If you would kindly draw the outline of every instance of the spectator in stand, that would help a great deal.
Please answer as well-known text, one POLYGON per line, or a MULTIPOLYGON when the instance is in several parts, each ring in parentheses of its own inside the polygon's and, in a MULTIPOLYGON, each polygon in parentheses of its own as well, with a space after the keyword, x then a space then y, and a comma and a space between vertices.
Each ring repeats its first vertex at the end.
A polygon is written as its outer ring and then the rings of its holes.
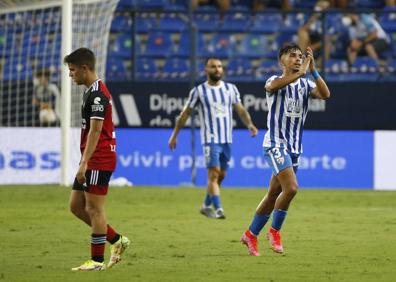
MULTIPOLYGON (((315 57, 318 57, 320 50, 322 46, 322 12, 329 8, 331 4, 329 0, 319 0, 316 4, 314 8, 314 13, 308 20, 298 31, 298 44, 304 53, 309 45, 314 53, 315 57)), ((326 60, 330 57, 331 47, 330 41, 330 37, 326 35, 325 40, 325 56, 326 60)))
POLYGON ((254 12, 258 12, 263 10, 267 8, 276 8, 280 9, 285 12, 290 11, 292 11, 291 10, 293 6, 292 4, 293 0, 253 0, 252 3, 252 7, 254 12))
POLYGON ((390 46, 390 38, 382 28, 373 15, 365 14, 349 14, 343 18, 343 24, 347 26, 350 41, 347 50, 348 63, 352 64, 355 60, 358 55, 368 55, 379 63, 379 54, 387 50, 390 46))
POLYGON ((32 104, 38 108, 40 125, 48 126, 53 125, 59 120, 60 112, 60 92, 56 84, 50 82, 50 71, 46 69, 37 72, 36 77, 34 83, 35 86, 33 91, 33 95, 32 104))

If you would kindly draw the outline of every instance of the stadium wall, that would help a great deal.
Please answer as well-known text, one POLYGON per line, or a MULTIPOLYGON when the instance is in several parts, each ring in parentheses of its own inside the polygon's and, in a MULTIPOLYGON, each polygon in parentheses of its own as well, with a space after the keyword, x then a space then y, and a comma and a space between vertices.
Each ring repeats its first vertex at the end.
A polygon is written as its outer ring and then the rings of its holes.
MULTIPOLYGON (((352 130, 396 130, 396 124, 393 119, 389 119, 389 113, 393 113, 394 97, 394 83, 386 82, 378 83, 360 82, 329 83, 329 87, 333 96, 327 101, 311 100, 310 107, 310 112, 306 122, 305 129, 352 130)), ((176 117, 182 109, 189 92, 190 87, 188 83, 160 82, 131 82, 125 83, 107 83, 112 93, 117 114, 116 121, 118 127, 126 128, 131 127, 173 127, 176 117)), ((240 90, 242 102, 250 113, 255 124, 260 128, 266 128, 266 121, 267 107, 264 90, 264 84, 255 82, 241 83, 236 84, 240 90)), ((238 129, 244 127, 240 120, 236 119, 235 124, 238 129)))
MULTIPOLYGON (((396 131, 325 131, 307 130, 304 134, 304 153, 301 158, 298 176, 300 186, 304 188, 345 189, 396 189, 396 176, 393 172, 392 162, 396 156, 396 131)), ((176 151, 172 153, 166 145, 172 129, 153 129, 132 128, 116 130, 118 141, 117 148, 118 156, 117 169, 114 175, 114 179, 125 179, 136 185, 154 185, 159 186, 191 184, 192 149, 191 144, 192 131, 188 129, 181 130, 176 151)), ((0 184, 32 184, 59 183, 60 171, 60 130, 56 128, 0 128, 0 184)), ((233 155, 229 175, 224 183, 224 187, 267 187, 271 172, 263 157, 261 144, 265 130, 260 130, 258 138, 251 138, 246 130, 236 128, 232 147, 233 155)), ((196 145, 197 186, 206 186, 206 172, 201 146, 198 141, 196 145)), ((74 148, 71 157, 72 161, 70 169, 74 173, 77 169, 79 158, 78 148, 74 148)), ((78 138, 79 130, 75 128, 71 138, 78 138)), ((199 131, 195 129, 195 138, 199 141, 199 131)))

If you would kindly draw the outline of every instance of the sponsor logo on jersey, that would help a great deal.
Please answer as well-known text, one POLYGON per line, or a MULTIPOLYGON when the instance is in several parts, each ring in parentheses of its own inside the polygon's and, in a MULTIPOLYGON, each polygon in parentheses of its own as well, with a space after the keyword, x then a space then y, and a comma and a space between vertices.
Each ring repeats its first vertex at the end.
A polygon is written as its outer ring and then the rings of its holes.
POLYGON ((101 98, 99 97, 95 97, 94 99, 94 103, 95 105, 99 105, 100 104, 101 98))

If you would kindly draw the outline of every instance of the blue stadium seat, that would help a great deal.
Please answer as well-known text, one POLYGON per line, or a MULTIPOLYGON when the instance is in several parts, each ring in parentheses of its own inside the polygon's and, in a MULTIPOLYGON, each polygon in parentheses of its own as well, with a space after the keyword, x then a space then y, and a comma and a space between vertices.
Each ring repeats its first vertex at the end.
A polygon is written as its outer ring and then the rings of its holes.
POLYGON ((169 0, 137 0, 136 3, 135 8, 138 9, 159 9, 163 9, 169 4, 168 1, 169 0))
POLYGON ((349 67, 347 61, 342 59, 330 59, 325 62, 325 76, 326 80, 331 81, 345 81, 348 77, 349 67))
POLYGON ((233 35, 226 33, 220 34, 222 33, 218 33, 213 36, 209 43, 206 47, 205 56, 213 56, 217 57, 222 58, 232 57, 234 55, 236 47, 236 41, 234 35, 233 35))
POLYGON ((379 18, 379 22, 383 29, 388 32, 396 32, 396 10, 388 8, 389 9, 384 9, 379 18))
POLYGON ((239 54, 245 57, 254 58, 258 58, 263 57, 267 55, 267 51, 269 47, 267 37, 264 35, 256 33, 252 33, 254 34, 246 34, 243 38, 241 42, 240 51, 239 49, 239 54))
POLYGON ((252 33, 253 32, 274 33, 279 31, 281 26, 283 25, 283 21, 282 16, 280 13, 274 13, 272 14, 266 13, 264 14, 256 14, 255 18, 254 18, 252 27, 249 29, 252 33))
MULTIPOLYGON (((175 55, 183 57, 188 57, 190 54, 190 49, 191 51, 190 44, 190 32, 183 32, 180 37, 180 40, 177 52, 176 51, 175 55)), ((204 38, 203 34, 198 32, 196 36, 197 44, 196 48, 197 54, 198 56, 202 56, 204 53, 205 49, 205 45, 204 38)))
POLYGON ((267 57, 273 58, 277 58, 279 49, 284 46, 288 44, 291 44, 296 43, 297 39, 295 34, 287 33, 281 33, 275 38, 271 45, 270 51, 267 53, 267 57))
MULTIPOLYGON (((119 34, 114 41, 110 41, 108 47, 109 56, 112 57, 119 57, 127 59, 129 58, 130 59, 132 55, 132 41, 131 34, 119 34)), ((139 44, 137 44, 137 52, 139 49, 139 44)))
POLYGON ((286 15, 284 22, 283 20, 283 25, 281 29, 284 32, 296 33, 300 27, 304 25, 307 19, 307 18, 304 13, 299 13, 295 14, 294 13, 286 15))
POLYGON ((162 72, 162 79, 164 79, 168 81, 171 80, 180 80, 187 79, 189 76, 189 61, 184 59, 174 58, 170 58, 165 61, 162 72))
POLYGON ((227 67, 226 68, 226 79, 230 81, 247 81, 252 80, 253 76, 253 68, 250 60, 246 58, 237 58, 235 59, 231 59, 228 63, 227 67))
POLYGON ((238 32, 244 32, 247 30, 251 23, 251 19, 250 14, 238 13, 233 13, 231 14, 226 14, 223 21, 222 25, 220 27, 219 31, 238 32))
POLYGON ((347 29, 342 23, 342 14, 336 13, 330 13, 326 15, 325 26, 326 33, 334 35, 333 34, 347 33, 347 29))
POLYGON ((351 66, 351 71, 349 75, 348 74, 348 79, 354 81, 377 81, 379 77, 378 67, 378 63, 373 59, 369 57, 357 57, 355 61, 351 66))
POLYGON ((127 70, 123 61, 121 58, 114 58, 107 60, 106 69, 106 80, 113 81, 123 81, 128 80, 131 78, 130 74, 127 70))
POLYGON ((198 61, 197 64, 197 75, 199 81, 203 80, 201 81, 206 80, 205 66, 203 61, 198 61))
POLYGON ((113 32, 131 32, 132 22, 132 20, 129 14, 128 13, 120 12, 116 12, 113 18, 110 31, 113 32))
POLYGON ((136 5, 136 1, 138 0, 120 0, 117 6, 117 11, 125 11, 127 9, 131 9, 135 7, 136 5))
POLYGON ((218 29, 220 24, 219 15, 218 13, 208 14, 207 14, 198 13, 194 15, 194 20, 200 32, 213 32, 213 31, 218 29))
POLYGON ((187 10, 187 1, 183 0, 168 0, 169 3, 165 8, 166 11, 177 12, 186 12, 187 10))
POLYGON ((135 16, 136 31, 139 33, 147 33, 152 30, 157 28, 158 26, 158 21, 155 14, 149 13, 140 13, 135 16))
POLYGON ((156 31, 158 32, 151 32, 148 37, 146 49, 144 53, 144 55, 148 56, 161 57, 166 57, 173 53, 173 44, 170 33, 164 32, 156 31))
POLYGON ((28 59, 29 58, 17 58, 19 59, 5 61, 2 72, 2 80, 7 81, 28 80, 32 80, 33 76, 32 67, 28 59))
POLYGON ((260 64, 255 73, 255 77, 257 80, 264 81, 273 75, 281 75, 282 73, 279 63, 277 60, 268 60, 264 61, 260 64))
POLYGON ((150 79, 157 78, 159 77, 159 73, 158 68, 153 58, 139 57, 138 57, 135 64, 136 71, 135 75, 136 79, 150 79))
POLYGON ((182 18, 180 14, 172 13, 170 14, 162 14, 159 23, 158 29, 160 30, 172 32, 180 32, 185 31, 188 27, 188 25, 186 21, 182 18))

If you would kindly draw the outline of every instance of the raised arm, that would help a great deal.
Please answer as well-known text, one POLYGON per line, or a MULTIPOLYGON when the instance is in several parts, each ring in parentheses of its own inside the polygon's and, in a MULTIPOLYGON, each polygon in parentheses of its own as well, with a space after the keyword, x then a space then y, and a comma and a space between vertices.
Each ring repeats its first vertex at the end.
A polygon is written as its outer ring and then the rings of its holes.
POLYGON ((258 132, 257 128, 256 128, 251 119, 250 115, 242 105, 241 103, 235 103, 233 107, 236 112, 244 124, 249 130, 252 137, 256 136, 258 132))
POLYGON ((183 128, 191 114, 193 110, 192 108, 186 107, 184 109, 178 117, 177 117, 175 126, 170 138, 169 137, 168 145, 171 150, 173 150, 176 148, 177 140, 177 136, 181 128, 183 128))
POLYGON ((265 90, 270 93, 271 93, 283 88, 297 79, 305 75, 307 71, 310 64, 310 59, 307 57, 302 64, 299 71, 294 73, 289 74, 273 80, 267 84, 265 86, 265 90))
POLYGON ((307 55, 310 59, 310 65, 309 65, 311 73, 315 80, 316 86, 311 92, 311 96, 316 97, 314 98, 322 99, 324 100, 329 98, 330 96, 330 91, 326 83, 320 75, 316 69, 312 51, 308 46, 307 51, 307 55))

